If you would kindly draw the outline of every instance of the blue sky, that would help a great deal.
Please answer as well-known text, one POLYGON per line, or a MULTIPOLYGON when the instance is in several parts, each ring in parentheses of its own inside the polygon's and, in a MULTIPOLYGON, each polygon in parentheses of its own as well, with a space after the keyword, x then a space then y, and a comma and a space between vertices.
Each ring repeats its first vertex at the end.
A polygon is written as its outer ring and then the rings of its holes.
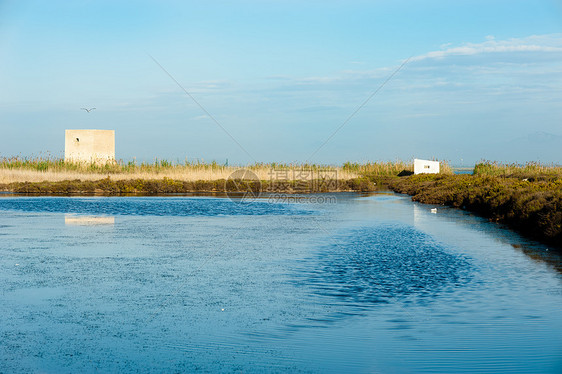
POLYGON ((116 129, 117 158, 151 160, 156 157, 174 160, 201 159, 244 164, 257 161, 334 163, 435 157, 456 164, 469 164, 479 160, 562 162, 562 1, 554 1, 220 1, 117 2, 113 1, 0 1, 0 156, 63 155, 65 128, 116 129), (322 148, 324 141, 410 56, 408 63, 322 148), (217 125, 149 56, 153 56, 221 125, 217 125), (97 107, 91 114, 80 107, 97 107))

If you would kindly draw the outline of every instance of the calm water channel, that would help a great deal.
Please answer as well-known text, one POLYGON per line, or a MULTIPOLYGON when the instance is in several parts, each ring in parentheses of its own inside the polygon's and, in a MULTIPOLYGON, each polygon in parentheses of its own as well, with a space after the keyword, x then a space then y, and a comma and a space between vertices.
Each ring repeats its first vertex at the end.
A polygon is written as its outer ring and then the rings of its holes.
POLYGON ((265 200, 249 203, 233 202, 225 198, 189 197, 0 197, 0 372, 76 373, 87 372, 364 372, 373 373, 458 372, 562 373, 562 267, 559 253, 465 212, 451 209, 413 203, 408 197, 387 192, 365 196, 345 193, 295 202, 265 200))

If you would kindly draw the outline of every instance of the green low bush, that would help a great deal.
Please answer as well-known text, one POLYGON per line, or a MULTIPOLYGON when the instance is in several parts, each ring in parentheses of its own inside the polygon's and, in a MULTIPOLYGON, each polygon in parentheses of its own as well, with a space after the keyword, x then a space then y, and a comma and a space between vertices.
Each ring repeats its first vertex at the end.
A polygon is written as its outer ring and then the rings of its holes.
POLYGON ((387 185, 394 191, 411 195, 413 200, 424 203, 445 205, 470 210, 494 221, 503 222, 523 233, 557 246, 562 248, 562 180, 558 178, 546 180, 538 178, 533 181, 510 177, 492 176, 487 173, 479 173, 473 176, 469 175, 419 175, 389 180, 387 185))

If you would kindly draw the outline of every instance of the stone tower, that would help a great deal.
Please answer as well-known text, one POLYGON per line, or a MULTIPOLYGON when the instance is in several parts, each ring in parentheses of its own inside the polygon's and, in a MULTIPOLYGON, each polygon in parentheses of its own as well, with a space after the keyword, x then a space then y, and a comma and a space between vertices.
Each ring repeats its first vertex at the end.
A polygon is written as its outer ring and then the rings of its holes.
POLYGON ((106 164, 115 160, 115 130, 65 130, 65 162, 84 163, 106 164))

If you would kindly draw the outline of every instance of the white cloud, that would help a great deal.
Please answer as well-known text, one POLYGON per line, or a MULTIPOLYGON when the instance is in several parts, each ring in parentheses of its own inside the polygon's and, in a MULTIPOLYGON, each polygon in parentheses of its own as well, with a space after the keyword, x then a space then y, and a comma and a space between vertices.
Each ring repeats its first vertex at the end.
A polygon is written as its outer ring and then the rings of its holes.
POLYGON ((497 40, 492 36, 486 36, 486 41, 479 43, 465 43, 459 46, 451 46, 450 44, 442 45, 442 49, 435 51, 431 51, 421 55, 413 57, 411 61, 419 61, 429 59, 441 59, 450 56, 468 56, 489 53, 522 52, 562 52, 562 34, 553 34, 549 35, 536 35, 523 38, 514 38, 506 40, 497 40))
POLYGON ((224 88, 231 85, 231 82, 224 80, 211 80, 207 81, 202 81, 195 84, 195 86, 199 89, 217 89, 224 88))
POLYGON ((191 120, 199 121, 200 120, 205 120, 209 119, 209 116, 207 115, 200 115, 198 116, 192 117, 191 120))
MULTIPOLYGON (((551 34, 549 35, 535 35, 522 38, 514 38, 499 40, 489 34, 481 43, 463 43, 455 45, 449 43, 441 45, 440 49, 412 57, 403 72, 398 75, 395 80, 400 80, 403 75, 410 75, 409 71, 415 72, 415 77, 410 76, 406 87, 412 87, 412 79, 419 81, 423 78, 429 80, 421 84, 433 87, 455 87, 460 85, 459 79, 466 81, 461 76, 470 76, 475 77, 478 73, 498 76, 500 72, 503 76, 549 74, 560 71, 560 64, 545 66, 544 61, 557 62, 562 52, 562 34, 551 34), (446 58, 464 56, 480 57, 478 60, 470 59, 464 64, 460 60, 455 60, 455 64, 446 68, 442 65, 450 63, 446 58), (450 79, 443 81, 436 80, 436 68, 438 72, 437 78, 448 74, 450 79), (424 61, 420 64, 412 63, 424 61)), ((313 89, 317 90, 336 89, 345 89, 356 90, 358 86, 376 87, 380 80, 387 78, 398 66, 388 66, 371 69, 346 69, 330 76, 313 76, 296 78, 286 78, 283 86, 285 90, 294 90, 313 89)), ((393 87, 400 86, 399 82, 394 82, 393 87)))

